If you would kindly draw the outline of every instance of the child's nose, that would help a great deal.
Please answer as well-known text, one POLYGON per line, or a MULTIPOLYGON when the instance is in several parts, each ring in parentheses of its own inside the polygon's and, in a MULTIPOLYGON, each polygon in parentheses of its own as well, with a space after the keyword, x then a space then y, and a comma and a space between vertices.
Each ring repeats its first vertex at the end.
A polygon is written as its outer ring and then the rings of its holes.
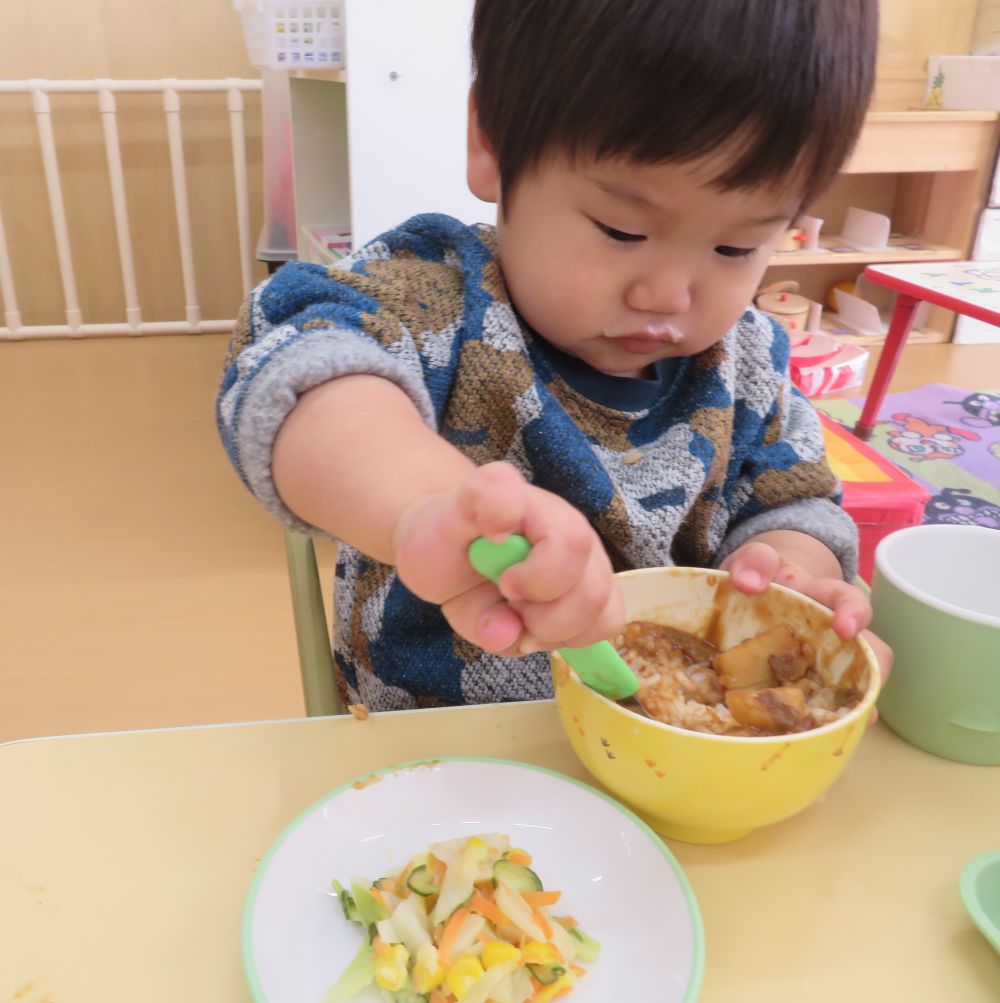
POLYGON ((691 278, 684 270, 672 269, 663 269, 648 274, 633 282, 628 291, 626 299, 629 307, 640 312, 667 315, 679 315, 687 312, 691 305, 691 278))

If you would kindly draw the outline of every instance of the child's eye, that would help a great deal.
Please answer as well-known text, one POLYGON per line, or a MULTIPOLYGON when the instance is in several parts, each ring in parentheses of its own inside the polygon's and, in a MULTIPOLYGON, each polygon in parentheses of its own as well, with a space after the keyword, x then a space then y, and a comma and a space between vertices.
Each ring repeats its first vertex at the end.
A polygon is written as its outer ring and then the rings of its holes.
POLYGON ((632 242, 640 242, 646 239, 644 235, 629 233, 611 227, 597 221, 593 220, 595 226, 603 233, 607 236, 616 241, 625 243, 632 242))
POLYGON ((756 252, 757 248, 744 248, 725 245, 720 245, 715 247, 715 251, 722 256, 733 258, 749 258, 756 252))

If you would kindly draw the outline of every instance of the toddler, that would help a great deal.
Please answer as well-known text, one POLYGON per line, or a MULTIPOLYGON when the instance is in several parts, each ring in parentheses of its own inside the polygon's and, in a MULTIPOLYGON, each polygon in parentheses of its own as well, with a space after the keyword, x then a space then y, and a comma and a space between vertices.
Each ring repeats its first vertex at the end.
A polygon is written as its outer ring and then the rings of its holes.
POLYGON ((624 625, 614 571, 674 564, 724 567, 747 593, 781 581, 834 608, 837 632, 850 637, 864 629, 871 613, 864 595, 851 584, 857 561, 856 529, 841 507, 816 414, 788 381, 788 337, 749 305, 780 237, 802 209, 836 174, 860 131, 873 82, 878 0, 477 0, 473 31, 475 80, 469 100, 467 181, 475 195, 498 206, 496 225, 466 225, 440 214, 414 217, 330 268, 291 262, 255 290, 243 307, 218 398, 218 423, 228 454, 247 487, 286 525, 341 540, 336 574, 334 650, 344 696, 377 710, 550 697, 547 650, 608 639, 624 625), (530 556, 491 585, 469 568, 466 548, 478 536, 500 538, 519 531, 534 544, 530 556))

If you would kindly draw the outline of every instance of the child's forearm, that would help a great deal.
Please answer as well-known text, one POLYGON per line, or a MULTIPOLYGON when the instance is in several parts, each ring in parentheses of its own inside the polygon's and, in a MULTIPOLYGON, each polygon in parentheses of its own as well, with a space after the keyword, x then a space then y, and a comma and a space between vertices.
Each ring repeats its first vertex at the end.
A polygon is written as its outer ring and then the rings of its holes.
POLYGON ((377 376, 353 375, 335 379, 306 392, 284 422, 276 438, 272 456, 273 479, 284 503, 304 521, 323 529, 376 560, 394 564, 393 536, 401 516, 421 499, 458 485, 475 469, 472 462, 425 424, 414 405, 399 387, 377 376))
POLYGON ((769 545, 784 559, 797 565, 816 578, 843 578, 843 572, 839 559, 827 546, 808 534, 789 530, 774 530, 757 534, 749 542, 760 542, 769 545))

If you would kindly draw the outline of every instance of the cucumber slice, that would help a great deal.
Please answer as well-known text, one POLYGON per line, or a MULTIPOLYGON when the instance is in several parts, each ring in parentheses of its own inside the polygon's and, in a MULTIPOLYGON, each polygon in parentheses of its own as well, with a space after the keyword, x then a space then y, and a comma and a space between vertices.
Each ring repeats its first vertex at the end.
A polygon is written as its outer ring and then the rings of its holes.
POLYGON ((573 928, 568 931, 576 942, 577 958, 586 963, 593 963, 598 961, 601 948, 601 943, 577 928, 573 928))
POLYGON ((440 887, 432 870, 424 864, 413 869, 408 877, 407 884, 408 888, 416 894, 425 897, 440 893, 440 887))
POLYGON ((341 884, 338 880, 334 879, 331 883, 331 886, 338 898, 345 917, 348 921, 361 923, 362 921, 355 902, 352 896, 341 884))
POLYGON ((566 973, 566 967, 557 964, 529 965, 526 966, 537 981, 543 985, 549 985, 553 983, 566 973))
POLYGON ((373 882, 373 887, 385 892, 394 893, 396 883, 395 879, 388 877, 382 877, 373 882))
POLYGON ((540 879, 534 871, 525 866, 512 864, 508 861, 501 859, 496 862, 493 867, 493 878, 495 886, 501 881, 521 894, 545 890, 540 879))
POLYGON ((351 881, 351 892, 357 909, 359 920, 366 928, 373 927, 378 921, 389 918, 389 910, 373 898, 367 886, 359 878, 351 881))

